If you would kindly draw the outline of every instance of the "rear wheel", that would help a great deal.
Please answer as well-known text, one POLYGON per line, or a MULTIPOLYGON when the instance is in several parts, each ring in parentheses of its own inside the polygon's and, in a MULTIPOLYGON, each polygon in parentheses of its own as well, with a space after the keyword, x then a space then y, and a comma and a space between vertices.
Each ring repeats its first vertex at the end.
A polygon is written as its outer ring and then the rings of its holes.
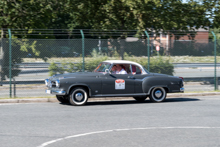
POLYGON ((145 101, 147 97, 145 96, 141 96, 137 97, 133 97, 136 101, 140 102, 144 102, 145 101))
POLYGON ((69 103, 69 100, 64 96, 60 96, 56 95, 57 100, 62 103, 69 103))
POLYGON ((165 100, 166 98, 167 93, 165 89, 162 87, 156 87, 152 89, 150 95, 150 100, 153 102, 161 102, 165 100))
POLYGON ((88 96, 87 92, 84 88, 78 87, 79 88, 74 88, 70 93, 69 97, 69 101, 71 105, 79 106, 84 105, 87 101, 88 100, 88 96))

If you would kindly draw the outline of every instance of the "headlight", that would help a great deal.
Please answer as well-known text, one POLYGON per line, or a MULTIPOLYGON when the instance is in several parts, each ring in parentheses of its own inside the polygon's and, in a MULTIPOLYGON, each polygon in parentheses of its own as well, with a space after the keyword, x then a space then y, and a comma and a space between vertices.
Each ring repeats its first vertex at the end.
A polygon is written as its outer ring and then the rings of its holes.
POLYGON ((48 84, 49 80, 47 79, 45 79, 45 85, 48 86, 48 84))
POLYGON ((60 87, 60 81, 58 80, 56 80, 56 87, 60 87))

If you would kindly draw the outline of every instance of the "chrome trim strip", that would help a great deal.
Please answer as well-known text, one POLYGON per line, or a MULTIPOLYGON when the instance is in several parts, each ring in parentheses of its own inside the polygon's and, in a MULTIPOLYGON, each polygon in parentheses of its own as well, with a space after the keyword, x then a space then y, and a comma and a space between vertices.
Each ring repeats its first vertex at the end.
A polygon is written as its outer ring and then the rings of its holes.
POLYGON ((133 72, 131 63, 130 65, 131 75, 133 72))
POLYGON ((140 96, 149 95, 146 93, 132 93, 130 94, 103 94, 93 95, 90 97, 118 97, 123 96, 121 97, 132 96, 140 96))

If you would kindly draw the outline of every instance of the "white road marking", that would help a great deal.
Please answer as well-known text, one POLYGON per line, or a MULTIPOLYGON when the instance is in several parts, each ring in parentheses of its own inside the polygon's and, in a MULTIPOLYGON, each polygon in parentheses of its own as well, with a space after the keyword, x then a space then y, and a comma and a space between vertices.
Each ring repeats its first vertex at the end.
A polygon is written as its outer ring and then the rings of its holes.
POLYGON ((22 103, 3 103, 1 105, 0 103, 0 107, 2 105, 17 105, 22 103))
POLYGON ((33 104, 39 104, 37 103, 31 102, 27 102, 25 103, 0 103, 0 106, 9 105, 23 105, 26 104, 24 105, 33 104))
POLYGON ((100 131, 92 132, 80 134, 69 136, 63 138, 59 138, 54 140, 49 141, 44 143, 37 147, 45 147, 51 144, 55 143, 59 141, 62 141, 66 139, 75 138, 83 136, 91 135, 95 134, 99 134, 104 133, 116 131, 123 131, 138 130, 146 130, 161 129, 220 129, 220 127, 212 127, 196 126, 187 126, 183 127, 155 127, 139 128, 133 128, 117 129, 110 130, 100 131))

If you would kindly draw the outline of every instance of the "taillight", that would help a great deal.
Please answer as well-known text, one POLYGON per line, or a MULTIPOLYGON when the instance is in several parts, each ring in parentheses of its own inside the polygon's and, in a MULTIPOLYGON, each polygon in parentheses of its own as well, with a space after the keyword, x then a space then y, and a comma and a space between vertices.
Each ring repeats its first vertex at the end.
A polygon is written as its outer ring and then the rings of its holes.
POLYGON ((178 77, 180 78, 184 81, 183 77, 178 77))

